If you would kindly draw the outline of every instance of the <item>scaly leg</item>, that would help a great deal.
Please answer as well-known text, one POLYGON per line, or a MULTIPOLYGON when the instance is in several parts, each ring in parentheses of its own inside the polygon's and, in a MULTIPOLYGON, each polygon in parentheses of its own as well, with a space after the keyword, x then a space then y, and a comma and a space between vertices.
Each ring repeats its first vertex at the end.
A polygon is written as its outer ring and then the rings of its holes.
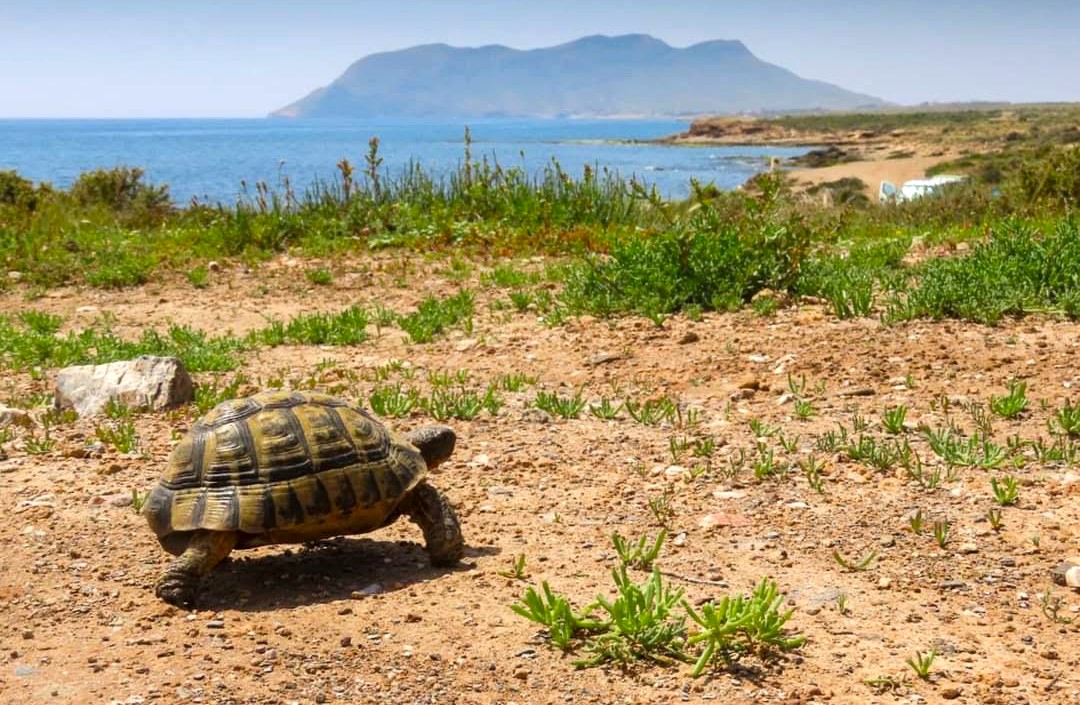
POLYGON ((463 555, 464 541, 459 523, 454 511, 446 497, 435 488, 426 482, 420 482, 399 506, 399 511, 409 516, 423 531, 426 547, 432 566, 448 566, 457 563, 463 555))
POLYGON ((155 591, 158 597, 171 604, 188 608, 194 604, 199 579, 213 569, 235 546, 238 536, 233 532, 207 531, 196 531, 183 554, 170 563, 159 579, 155 591))

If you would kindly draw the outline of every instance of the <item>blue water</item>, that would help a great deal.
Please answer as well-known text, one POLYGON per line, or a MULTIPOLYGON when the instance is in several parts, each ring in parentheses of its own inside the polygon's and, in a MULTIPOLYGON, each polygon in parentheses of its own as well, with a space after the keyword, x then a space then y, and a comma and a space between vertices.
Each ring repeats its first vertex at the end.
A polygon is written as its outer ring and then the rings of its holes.
MULTIPOLYGON (((280 189, 286 176, 299 193, 316 181, 333 180, 338 160, 347 157, 360 172, 371 136, 378 136, 384 169, 392 174, 413 160, 439 175, 462 163, 465 122, 230 119, 174 119, 170 120, 0 120, 0 170, 14 169, 23 177, 65 188, 83 171, 120 165, 143 167, 151 183, 168 183, 173 199, 181 204, 195 198, 210 202, 234 203, 246 181, 249 194, 258 180, 280 189)), ((688 195, 690 178, 726 189, 734 188, 768 166, 768 158, 792 156, 807 151, 799 148, 747 147, 678 147, 617 142, 654 138, 683 131, 687 124, 673 121, 470 120, 473 159, 487 156, 506 166, 521 166, 534 175, 554 158, 571 174, 579 177, 584 166, 606 167, 625 178, 633 176, 655 185, 670 198, 688 195)))

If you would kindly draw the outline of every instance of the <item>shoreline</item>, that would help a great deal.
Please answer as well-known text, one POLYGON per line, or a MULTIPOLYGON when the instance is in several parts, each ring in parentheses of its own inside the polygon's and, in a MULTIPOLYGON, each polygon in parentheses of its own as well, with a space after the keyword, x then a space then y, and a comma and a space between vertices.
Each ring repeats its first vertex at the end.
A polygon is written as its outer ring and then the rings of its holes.
POLYGON ((844 179, 856 178, 864 183, 863 192, 875 201, 880 183, 885 180, 899 185, 908 180, 925 177, 928 170, 938 164, 958 158, 962 152, 956 145, 944 145, 926 140, 927 135, 904 130, 883 131, 868 129, 828 130, 798 130, 767 119, 717 117, 695 121, 687 131, 654 140, 659 144, 686 147, 745 146, 806 147, 810 155, 820 153, 822 165, 810 165, 791 160, 780 162, 780 168, 794 180, 793 187, 800 191, 844 179))

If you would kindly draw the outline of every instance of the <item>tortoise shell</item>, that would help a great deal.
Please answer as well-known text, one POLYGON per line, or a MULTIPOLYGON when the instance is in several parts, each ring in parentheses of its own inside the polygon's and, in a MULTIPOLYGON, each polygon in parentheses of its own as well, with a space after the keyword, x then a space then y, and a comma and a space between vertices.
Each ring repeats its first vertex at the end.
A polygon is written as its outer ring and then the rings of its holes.
POLYGON ((423 479, 428 469, 419 451, 404 438, 388 430, 365 411, 326 394, 274 391, 224 402, 199 419, 172 452, 159 484, 153 489, 142 510, 163 547, 172 554, 182 554, 195 530, 239 532, 238 548, 277 543, 294 543, 342 534, 365 533, 389 523, 400 500, 423 479))

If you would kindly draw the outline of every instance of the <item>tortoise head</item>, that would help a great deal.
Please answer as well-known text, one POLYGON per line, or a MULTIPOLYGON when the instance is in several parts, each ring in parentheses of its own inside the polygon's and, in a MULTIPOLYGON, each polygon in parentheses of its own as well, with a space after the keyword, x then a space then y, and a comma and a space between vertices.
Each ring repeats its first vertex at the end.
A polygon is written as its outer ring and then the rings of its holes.
POLYGON ((433 469, 449 458, 455 448, 456 438, 455 432, 449 427, 441 425, 427 425, 414 430, 405 435, 406 440, 419 450, 429 470, 433 469))

